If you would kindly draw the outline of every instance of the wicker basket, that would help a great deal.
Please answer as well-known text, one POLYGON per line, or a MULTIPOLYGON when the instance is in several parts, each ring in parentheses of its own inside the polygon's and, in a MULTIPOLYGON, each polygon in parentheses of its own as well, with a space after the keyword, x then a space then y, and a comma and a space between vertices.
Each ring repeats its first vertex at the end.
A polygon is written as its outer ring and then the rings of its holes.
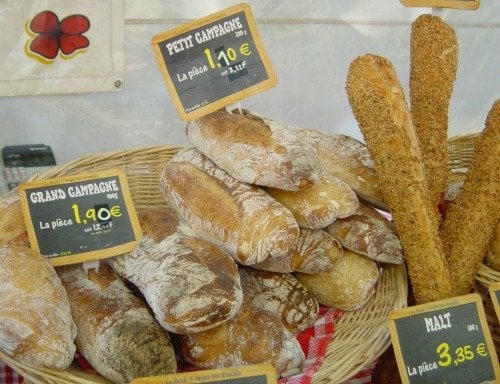
MULTIPOLYGON (((383 270, 375 295, 367 305, 359 310, 345 313, 336 323, 335 335, 328 347, 323 365, 315 375, 312 382, 320 384, 341 383, 352 377, 375 361, 387 348, 391 342, 387 322, 388 315, 393 310, 407 306, 408 283, 405 269, 401 266, 386 264, 383 270)), ((64 165, 56 167, 37 176, 38 179, 116 168, 125 170, 134 204, 139 209, 144 207, 165 205, 165 201, 158 187, 159 176, 165 165, 182 147, 169 147, 157 146, 82 157, 64 165)), ((58 371, 46 369, 36 369, 13 359, 0 352, 0 359, 24 376, 27 381, 37 384, 59 384, 74 383, 89 384, 110 383, 102 377, 87 373, 75 365, 64 371, 58 371)), ((450 140, 451 164, 452 168, 467 167, 473 146, 475 135, 457 137, 450 140)), ((478 281, 484 280, 481 274, 478 281)))

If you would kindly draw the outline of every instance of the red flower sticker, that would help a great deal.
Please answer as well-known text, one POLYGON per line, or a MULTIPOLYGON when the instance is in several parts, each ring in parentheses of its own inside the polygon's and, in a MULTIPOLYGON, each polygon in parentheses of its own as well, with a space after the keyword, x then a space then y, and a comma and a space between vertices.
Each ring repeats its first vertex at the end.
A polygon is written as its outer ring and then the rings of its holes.
POLYGON ((59 21, 58 17, 53 11, 45 10, 34 16, 27 24, 27 32, 31 36, 26 46, 27 54, 44 63, 49 63, 53 61, 61 51, 62 57, 67 58, 87 48, 90 44, 89 39, 83 35, 90 27, 90 21, 86 16, 79 14, 70 15, 59 21))

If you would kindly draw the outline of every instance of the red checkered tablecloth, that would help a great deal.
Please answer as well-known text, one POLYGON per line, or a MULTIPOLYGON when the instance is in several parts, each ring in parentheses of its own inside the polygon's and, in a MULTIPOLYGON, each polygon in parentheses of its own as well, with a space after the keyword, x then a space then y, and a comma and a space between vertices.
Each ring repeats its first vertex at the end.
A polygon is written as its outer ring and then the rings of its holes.
MULTIPOLYGON (((310 384, 313 376, 320 368, 324 360, 328 345, 334 335, 335 325, 335 319, 343 315, 341 310, 322 308, 320 314, 313 325, 302 332, 297 337, 306 356, 305 368, 301 374, 286 378, 279 379, 278 384, 310 384)), ((19 384, 23 382, 23 377, 17 373, 0 361, 0 384, 19 384)), ((371 371, 374 366, 371 366, 360 372, 353 378, 343 384, 367 384, 371 383, 371 371)), ((80 358, 76 358, 82 368, 88 370, 92 367, 85 368, 86 361, 80 358)))

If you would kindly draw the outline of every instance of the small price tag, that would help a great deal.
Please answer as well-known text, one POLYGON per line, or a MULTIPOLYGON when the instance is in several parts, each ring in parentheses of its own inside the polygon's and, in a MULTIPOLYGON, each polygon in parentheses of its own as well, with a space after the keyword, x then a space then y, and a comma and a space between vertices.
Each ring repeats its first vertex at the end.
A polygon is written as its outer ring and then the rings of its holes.
POLYGON ((489 289, 490 297, 494 307, 495 312, 500 323, 500 281, 493 284, 490 284, 489 289))
POLYGON ((448 8, 469 10, 475 10, 479 8, 480 4, 480 0, 399 0, 403 5, 409 7, 425 7, 448 8))
POLYGON ((497 356, 485 316, 483 305, 480 296, 475 293, 454 298, 401 309, 391 312, 389 319, 389 327, 401 379, 404 384, 413 383, 429 384, 438 383, 472 383, 477 384, 500 379, 500 370, 497 356))
POLYGON ((205 370, 158 376, 134 379, 130 384, 195 384, 210 383, 214 384, 218 383, 222 384, 276 384, 276 370, 269 364, 256 364, 247 366, 221 369, 205 370))
POLYGON ((222 108, 255 93, 259 92, 276 85, 276 78, 262 44, 249 5, 240 4, 154 36, 151 41, 153 51, 163 77, 181 118, 188 121, 222 108))
POLYGON ((142 234, 138 220, 128 188, 128 184, 124 173, 121 169, 101 172, 27 182, 20 184, 18 188, 24 216, 32 248, 48 258, 52 265, 56 266, 83 262, 117 255, 132 250, 142 234))

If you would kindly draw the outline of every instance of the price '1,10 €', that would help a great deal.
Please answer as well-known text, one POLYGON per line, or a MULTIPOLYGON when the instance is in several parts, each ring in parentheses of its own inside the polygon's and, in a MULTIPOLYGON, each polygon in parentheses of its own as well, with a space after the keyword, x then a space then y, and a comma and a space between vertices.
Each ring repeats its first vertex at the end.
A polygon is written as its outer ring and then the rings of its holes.
POLYGON ((208 47, 203 51, 209 65, 211 69, 220 68, 223 66, 229 66, 230 64, 238 59, 238 54, 245 57, 252 54, 248 43, 242 43, 238 49, 238 51, 233 48, 229 48, 221 47, 215 49, 215 55, 213 55, 211 51, 208 47), (217 65, 214 60, 214 56, 216 61, 217 59, 217 65))

